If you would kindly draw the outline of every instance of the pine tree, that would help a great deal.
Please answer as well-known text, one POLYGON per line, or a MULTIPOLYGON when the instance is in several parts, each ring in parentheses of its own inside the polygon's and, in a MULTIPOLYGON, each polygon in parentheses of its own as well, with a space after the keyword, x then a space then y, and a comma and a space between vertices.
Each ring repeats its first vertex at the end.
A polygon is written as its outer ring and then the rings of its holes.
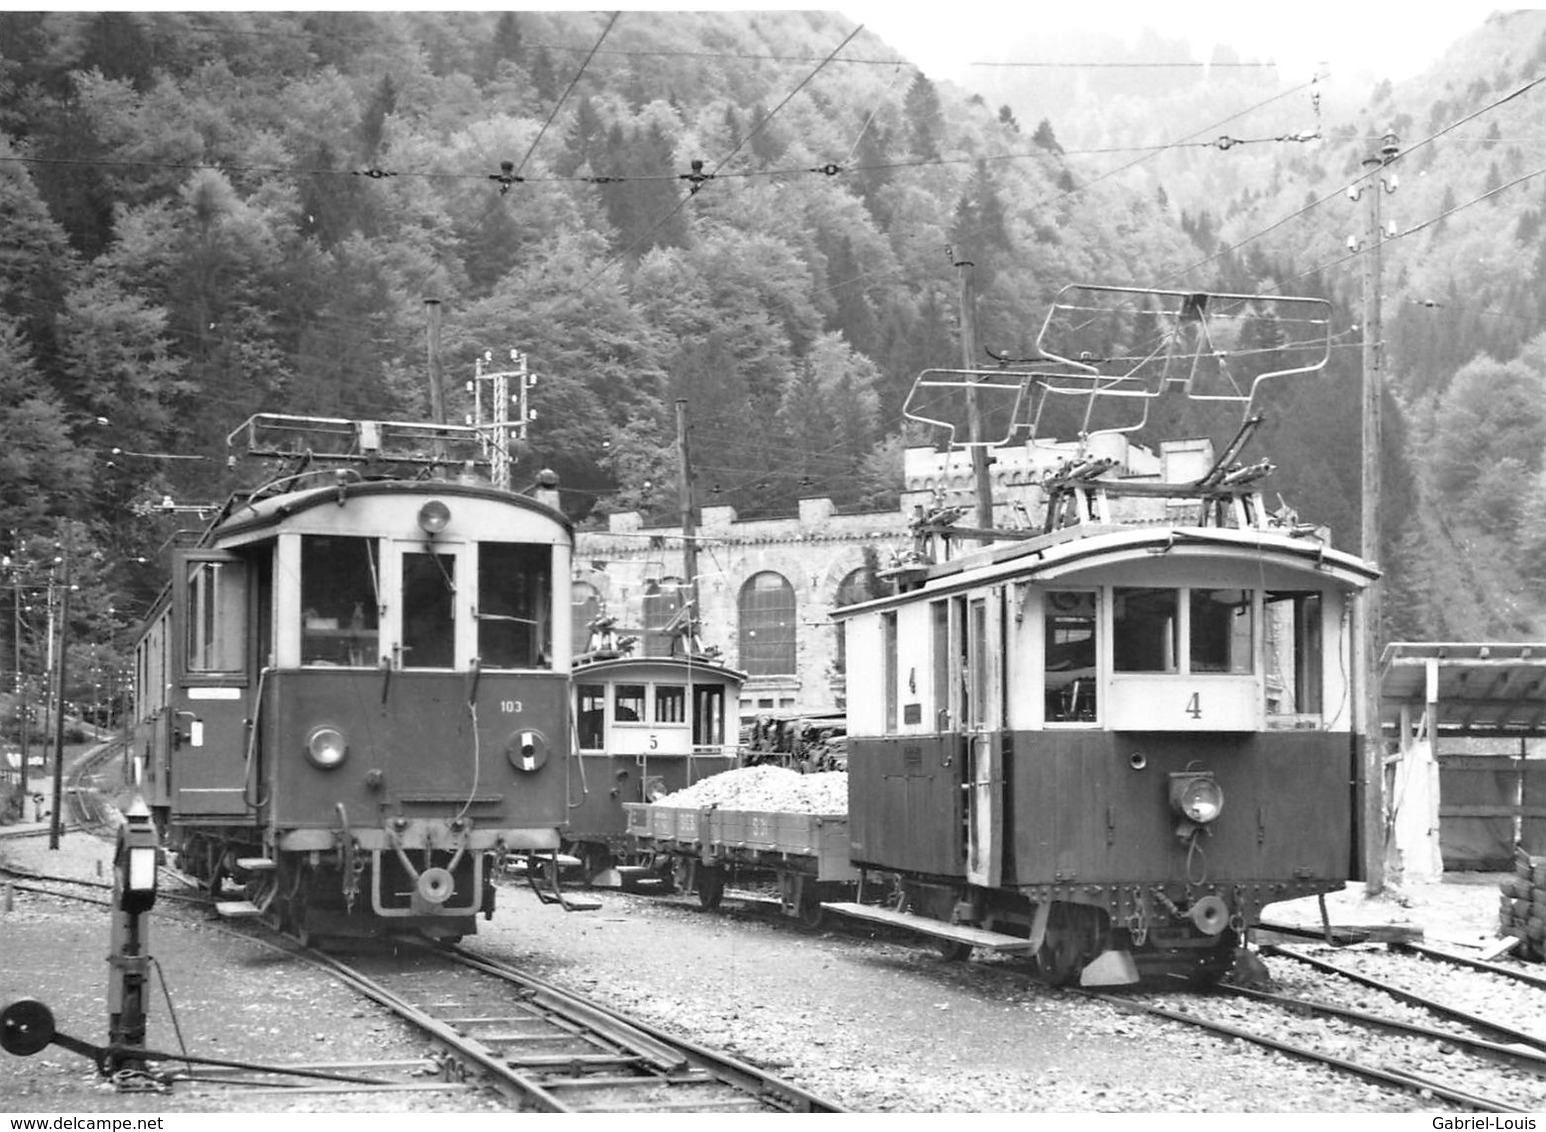
POLYGON ((933 83, 920 71, 909 88, 904 99, 904 114, 908 125, 910 149, 916 156, 926 159, 937 159, 940 155, 940 147, 944 133, 944 121, 938 93, 933 83))

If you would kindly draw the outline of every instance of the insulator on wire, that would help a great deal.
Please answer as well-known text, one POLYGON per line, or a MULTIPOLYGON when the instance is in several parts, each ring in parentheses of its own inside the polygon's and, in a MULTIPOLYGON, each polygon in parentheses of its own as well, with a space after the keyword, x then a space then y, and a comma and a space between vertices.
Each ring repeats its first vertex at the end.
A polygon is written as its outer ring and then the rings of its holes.
POLYGON ((693 159, 690 163, 691 172, 679 175, 679 178, 688 181, 690 193, 696 193, 701 187, 704 182, 713 178, 714 174, 707 174, 703 172, 703 161, 699 159, 693 159))
POLYGON ((508 160, 500 162, 500 173, 496 175, 489 175, 489 179, 501 184, 500 195, 502 196, 507 194, 511 185, 524 182, 524 178, 516 175, 514 171, 514 163, 508 160))

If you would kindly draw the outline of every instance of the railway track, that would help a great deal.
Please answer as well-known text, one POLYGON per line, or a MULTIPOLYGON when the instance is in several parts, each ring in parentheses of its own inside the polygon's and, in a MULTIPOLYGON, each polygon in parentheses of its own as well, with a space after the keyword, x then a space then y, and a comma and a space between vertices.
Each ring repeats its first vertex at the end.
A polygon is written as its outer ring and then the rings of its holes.
POLYGON ((350 961, 305 948, 307 958, 436 1039, 464 1064, 481 1073, 485 1082, 522 1106, 552 1112, 836 1112, 844 1110, 773 1075, 663 1031, 463 947, 438 948, 407 941, 395 950, 352 955, 350 961))
MULTIPOLYGON (((1427 996, 1358 970, 1284 947, 1263 947, 1263 954, 1299 963, 1309 975, 1291 975, 1281 963, 1275 969, 1297 992, 1287 994, 1227 986, 1210 993, 1113 995, 1079 992, 1126 1011, 1137 1012, 1263 1046, 1294 1058, 1312 1062, 1470 1111, 1503 1113, 1539 1111, 1546 1102, 1546 1037, 1427 996), (1374 1032, 1385 1036, 1381 1042, 1371 1040, 1374 1032)), ((1435 959, 1472 967, 1472 961, 1419 947, 1411 951, 1411 960, 1435 959)))
MULTIPOLYGON (((507 1106, 553 1112, 836 1112, 842 1109, 767 1072, 678 1037, 463 947, 434 947, 411 939, 361 941, 348 956, 323 952, 259 925, 239 931, 199 918, 199 926, 249 940, 309 962, 429 1036, 443 1050, 437 1057, 397 1061, 260 1065, 165 1052, 148 1059, 168 1066, 154 1077, 164 1087, 184 1080, 242 1086, 245 1092, 282 1089, 289 1095, 441 1089, 493 1089, 507 1106)), ((55 876, 0 866, 10 888, 106 907, 110 904, 110 882, 55 876)), ((161 891, 156 915, 168 915, 160 899, 208 907, 207 896, 161 891)), ((169 913, 186 922, 193 909, 169 913)))

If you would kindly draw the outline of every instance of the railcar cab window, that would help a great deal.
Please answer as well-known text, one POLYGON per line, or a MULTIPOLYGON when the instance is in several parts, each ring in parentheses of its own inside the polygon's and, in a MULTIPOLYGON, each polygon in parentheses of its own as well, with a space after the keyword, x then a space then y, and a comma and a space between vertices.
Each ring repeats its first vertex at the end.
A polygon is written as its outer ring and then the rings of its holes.
POLYGON ((378 661, 378 558, 375 540, 361 537, 329 536, 304 536, 301 544, 302 664, 312 665, 374 667, 378 661))
POLYGON ((600 750, 604 748, 604 717, 606 690, 605 685, 591 684, 580 684, 576 690, 577 732, 578 746, 584 750, 600 750))
POLYGON ((686 688, 679 685, 656 685, 654 718, 656 723, 677 724, 686 723, 686 688))
POLYGON ((1179 668, 1177 629, 1179 609, 1178 590, 1167 589, 1118 587, 1113 592, 1113 668, 1120 672, 1177 672, 1179 668))
POLYGON ((242 563, 194 560, 188 563, 186 581, 186 668, 189 673, 205 675, 237 673, 243 671, 246 654, 247 582, 245 570, 242 563))
POLYGON ((551 551, 546 547, 511 543, 479 542, 479 572, 477 605, 478 655, 484 668, 549 668, 552 662, 552 619, 549 608, 551 551))
POLYGON ((1252 609, 1254 598, 1252 591, 1233 589, 1194 589, 1189 590, 1189 630, 1190 670, 1195 673, 1207 672, 1245 674, 1253 670, 1254 643, 1252 628, 1252 609))
POLYGON ((1218 674, 1248 674, 1254 671, 1254 592, 1249 590, 1200 588, 1182 589, 1116 587, 1113 591, 1113 669, 1118 672, 1218 674))
POLYGON ((646 691, 645 684, 618 684, 614 690, 614 721, 621 723, 626 722, 646 722, 647 718, 645 705, 646 691))
POLYGON ((1097 624, 1096 593, 1086 591, 1050 591, 1046 594, 1044 624, 1044 669, 1045 719, 1050 722, 1093 722, 1097 714, 1096 644, 1097 624))

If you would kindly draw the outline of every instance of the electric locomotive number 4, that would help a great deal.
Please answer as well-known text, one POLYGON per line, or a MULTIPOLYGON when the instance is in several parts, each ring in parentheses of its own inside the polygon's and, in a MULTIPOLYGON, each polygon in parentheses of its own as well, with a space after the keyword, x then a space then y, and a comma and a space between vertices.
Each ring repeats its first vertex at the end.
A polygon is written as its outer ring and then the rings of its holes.
POLYGON ((915 387, 908 415, 955 428, 941 401, 961 390, 974 410, 1000 394, 1010 406, 1002 436, 979 426, 963 444, 1023 445, 1027 462, 1050 449, 1068 457, 1042 480, 1048 510, 1040 530, 954 529, 963 508, 941 506, 915 523, 915 553, 894 572, 895 594, 836 611, 846 633, 850 857, 865 879, 886 876, 890 903, 833 903, 826 908, 935 935, 949 953, 977 946, 1030 953, 1054 981, 1129 982, 1154 972, 1211 981, 1229 970, 1267 903, 1340 889, 1349 875, 1355 779, 1353 605, 1378 572, 1283 512, 1267 514, 1258 485, 1272 465, 1233 462, 1259 422, 1262 380, 1319 368, 1327 319, 1322 301, 1071 287, 1056 302, 1038 344, 1045 359, 1036 370, 926 373, 915 387), (1221 457, 1174 448, 1163 462, 1129 441, 1162 395, 1218 402, 1244 419, 1221 457), (1083 440, 1068 446, 1037 442, 1035 434, 1071 408, 1083 440), (1281 342, 1288 322, 1302 357, 1245 348, 1263 332, 1281 342), (1279 368, 1252 376, 1230 370, 1267 355, 1279 368), (1107 315, 1124 345, 1096 340, 1107 315))
POLYGON ((284 427, 355 438, 326 468, 311 466, 230 500, 192 546, 175 550, 173 576, 137 640, 134 748, 153 815, 182 866, 220 893, 229 881, 244 886, 243 898, 220 904, 226 915, 261 915, 308 936, 410 928, 440 939, 458 939, 493 911, 492 862, 514 851, 556 850, 567 811, 570 637, 568 591, 573 530, 554 505, 481 481, 445 451, 478 438, 459 426, 418 426, 417 453, 391 454, 386 424, 279 418, 284 427), (410 480, 388 474, 401 462, 427 473, 410 480), (463 468, 454 479, 435 474, 449 465, 463 468))

